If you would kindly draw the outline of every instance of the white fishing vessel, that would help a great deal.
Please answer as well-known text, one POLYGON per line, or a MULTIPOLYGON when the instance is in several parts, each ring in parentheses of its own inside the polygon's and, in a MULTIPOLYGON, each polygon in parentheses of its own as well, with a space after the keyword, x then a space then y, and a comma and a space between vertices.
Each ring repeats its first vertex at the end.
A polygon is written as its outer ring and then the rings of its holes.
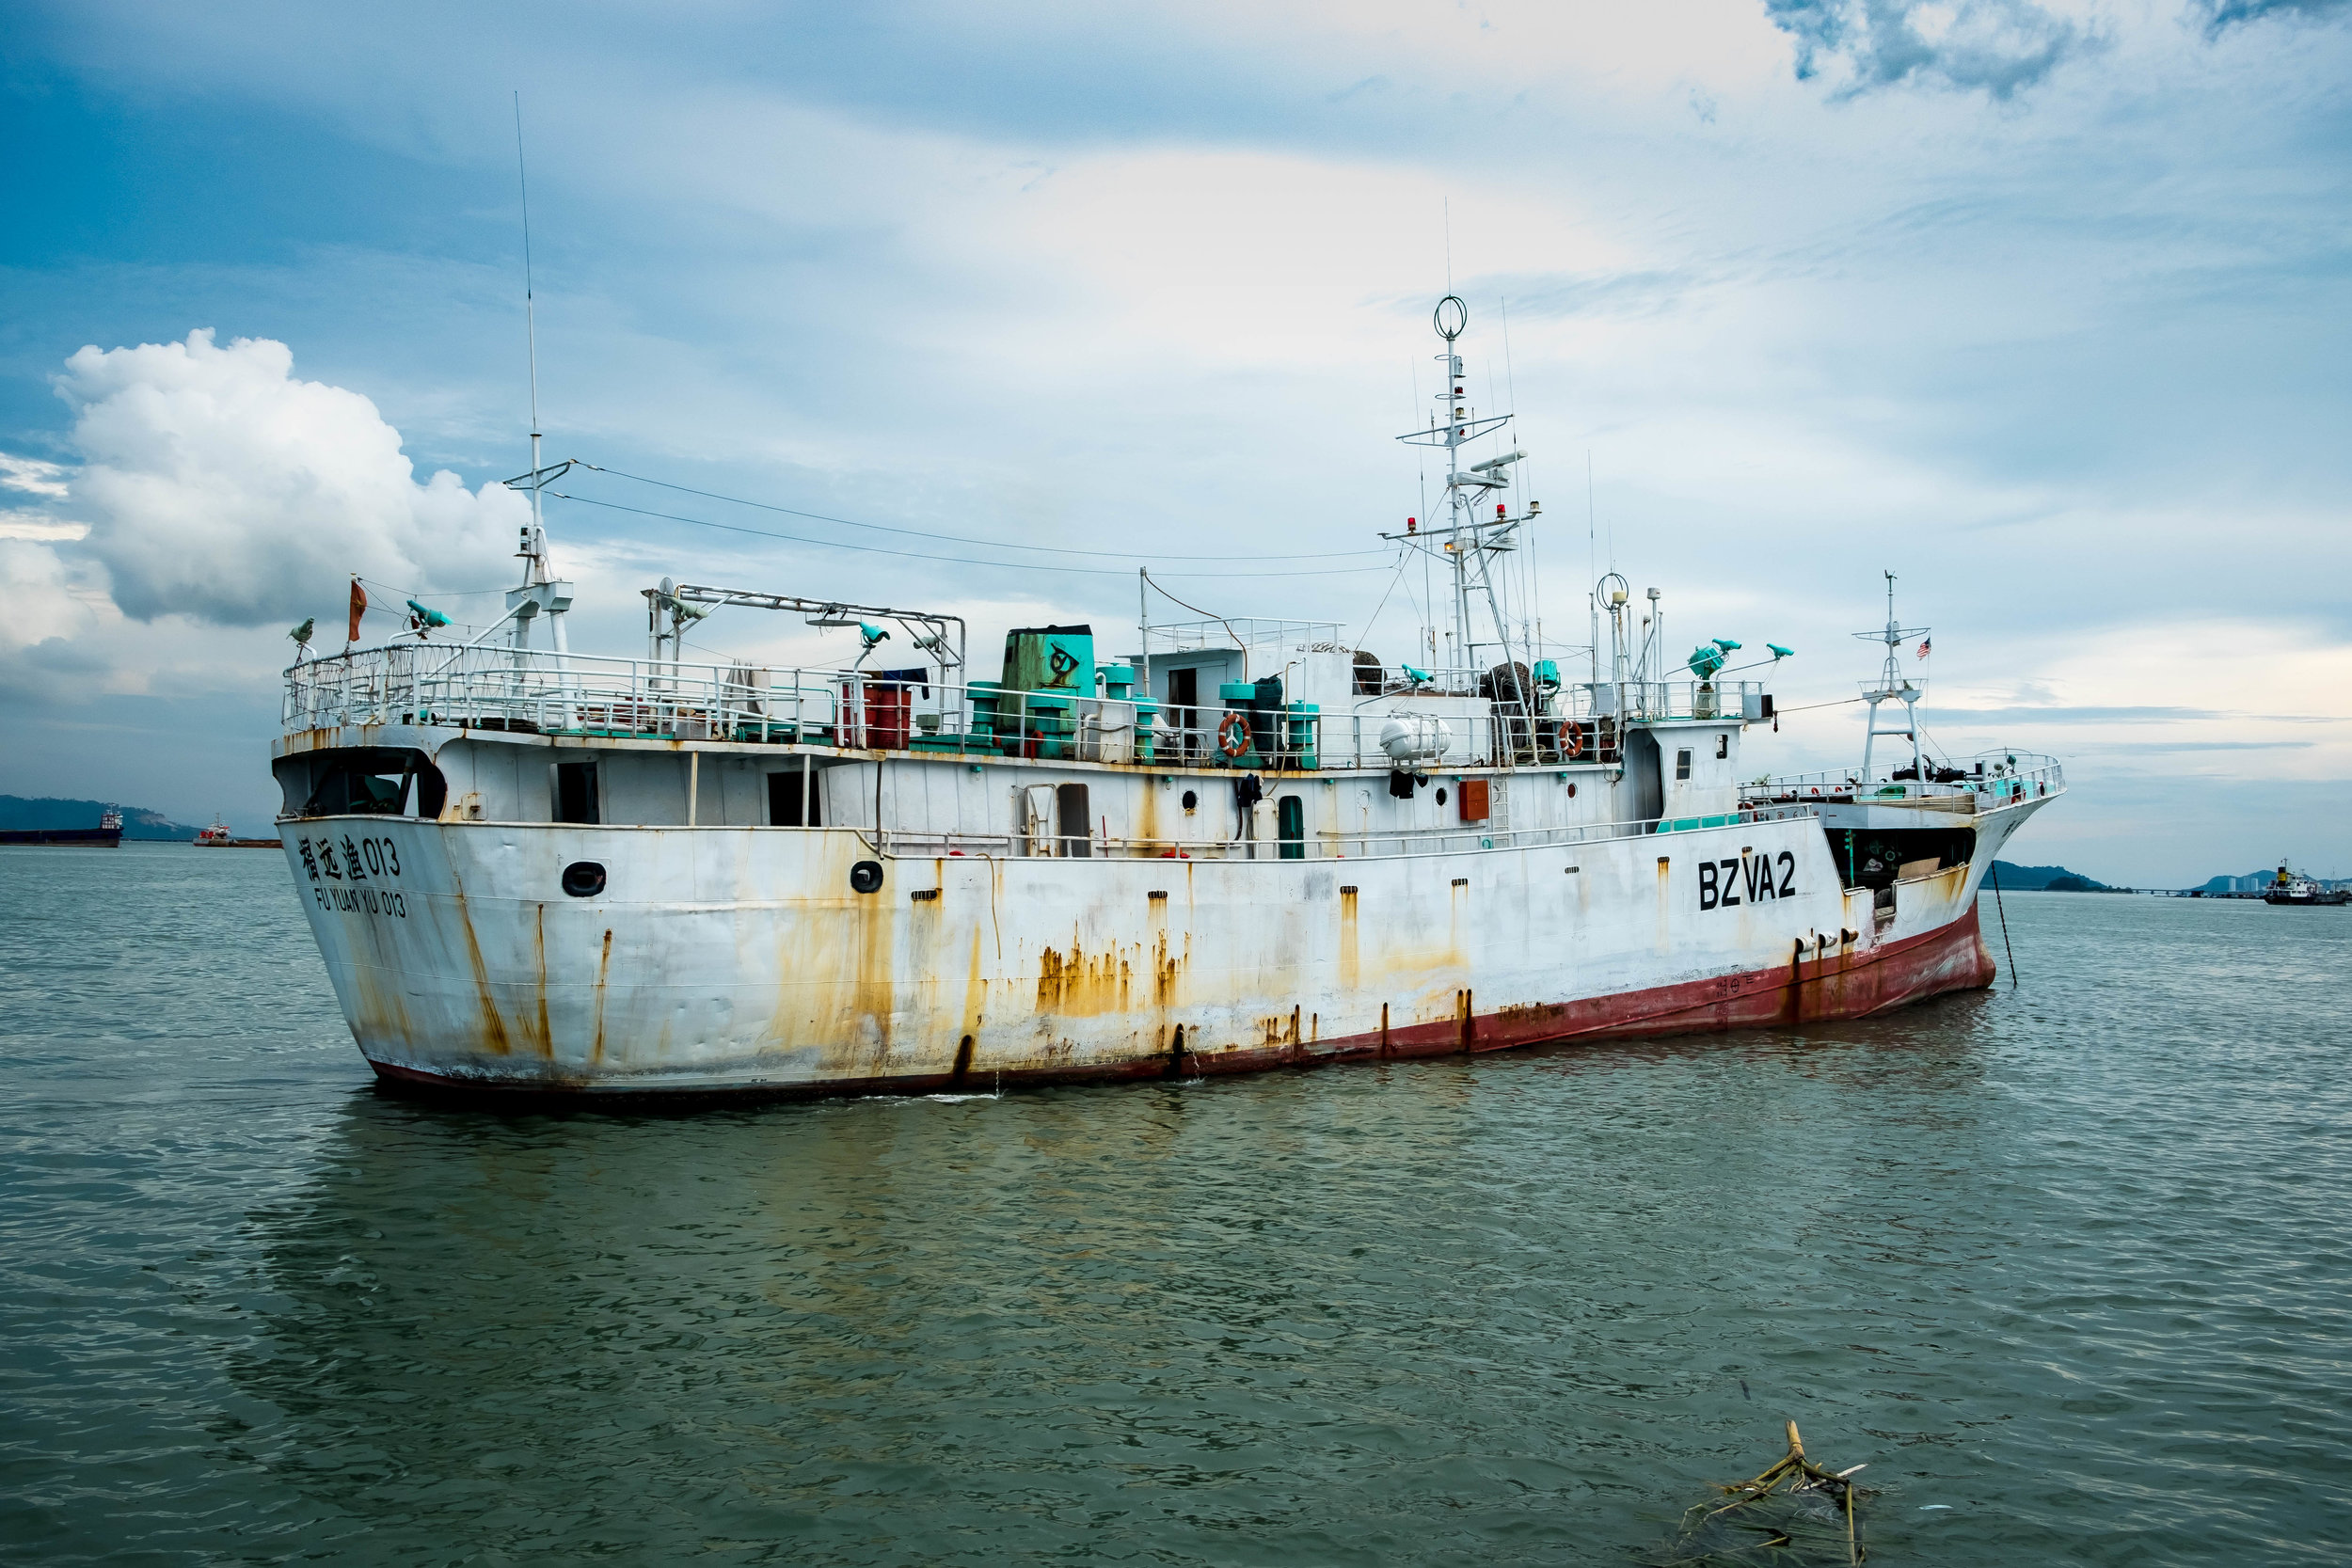
POLYGON ((1407 661, 1348 646, 1332 624, 1216 618, 1135 626, 1133 650, 1110 658, 1090 625, 1015 630, 993 679, 976 679, 956 614, 666 580, 644 591, 649 641, 643 657, 573 653, 564 629, 573 590, 552 574, 540 495, 569 465, 542 466, 534 433, 524 574, 498 627, 468 643, 422 637, 299 662, 286 673, 285 733, 274 751, 289 863, 355 1039, 383 1078, 448 1088, 603 1094, 884 1091, 1200 1073, 1854 1017, 1992 980, 1975 895, 2003 843, 2064 785, 2054 760, 2008 752, 1938 765, 1922 747, 1892 595, 1859 768, 1760 783, 1743 770, 1742 739, 1774 712, 1761 680, 1740 678, 1729 639, 1670 655, 1660 594, 1607 576, 1593 590, 1591 646, 1567 658, 1534 632, 1511 562, 1539 508, 1509 509, 1511 451, 1465 467, 1466 447, 1503 426, 1463 401, 1462 303, 1449 295, 1436 316, 1445 376, 1429 426, 1406 437, 1445 453, 1445 515, 1382 537, 1444 574, 1451 604, 1407 661), (712 613, 788 616, 858 639, 841 669, 687 661, 683 631, 712 613), (919 668, 868 669, 885 640, 920 654, 919 668))

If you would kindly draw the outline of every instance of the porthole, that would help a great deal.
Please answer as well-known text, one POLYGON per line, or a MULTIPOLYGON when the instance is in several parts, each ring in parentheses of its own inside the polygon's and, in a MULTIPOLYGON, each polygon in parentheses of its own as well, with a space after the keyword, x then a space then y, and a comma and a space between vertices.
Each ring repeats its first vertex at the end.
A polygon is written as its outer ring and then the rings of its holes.
POLYGON ((591 897, 601 894, 607 886, 607 871, 600 863, 578 862, 567 864, 561 875, 561 887, 566 895, 575 897, 591 897))
POLYGON ((883 880, 883 869, 880 863, 864 859, 854 863, 850 871, 850 884, 854 892, 864 895, 875 893, 882 887, 883 880))
POLYGON ((1181 805, 1187 814, 1195 811, 1199 803, 1198 793, 1187 788, 1181 797, 1181 805))
POLYGON ((1575 799, 1577 792, 1577 784, 1571 781, 1567 785, 1567 794, 1570 799, 1575 799))
POLYGON ((1436 803, 1440 806, 1446 805, 1448 799, 1448 791, 1441 785, 1437 791, 1435 797, 1436 803))

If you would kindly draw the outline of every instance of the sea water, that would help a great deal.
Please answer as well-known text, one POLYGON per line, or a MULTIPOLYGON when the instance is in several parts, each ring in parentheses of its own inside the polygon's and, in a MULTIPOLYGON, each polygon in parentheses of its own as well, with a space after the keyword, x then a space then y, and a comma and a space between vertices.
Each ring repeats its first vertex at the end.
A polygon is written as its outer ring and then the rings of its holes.
POLYGON ((498 1114, 377 1094, 342 1023, 279 854, 129 845, 117 851, 0 849, 0 1557, 9 1562, 669 1563, 1631 1563, 1663 1559, 1684 1509, 1776 1458, 1788 1418, 1833 1468, 1867 1463, 1863 1534, 1878 1563, 2305 1563, 2352 1552, 2352 1267, 2343 1224, 2352 1176, 2352 1086, 2343 1007, 2352 911, 2079 894, 2014 895, 1983 910, 2000 985, 1854 1024, 1174 1084, 646 1113, 498 1114))

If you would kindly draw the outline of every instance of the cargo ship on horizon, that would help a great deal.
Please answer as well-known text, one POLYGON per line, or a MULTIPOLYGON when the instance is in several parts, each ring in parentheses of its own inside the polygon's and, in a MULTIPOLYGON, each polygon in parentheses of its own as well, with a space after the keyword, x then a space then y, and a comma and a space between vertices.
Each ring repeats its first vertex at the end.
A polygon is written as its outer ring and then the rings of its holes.
POLYGON ((109 806, 102 813, 99 825, 95 828, 78 829, 59 828, 0 830, 0 847, 39 847, 111 848, 119 847, 123 835, 123 816, 119 807, 109 806))
POLYGON ((1446 584, 1410 658, 1382 658, 1319 622, 1220 617, 1155 624, 1144 575, 1133 651, 1106 658, 1090 623, 1014 630, 993 679, 976 678, 958 614, 665 579, 646 589, 644 657, 575 654, 564 630, 573 588, 553 575, 541 496, 572 464, 542 465, 534 432, 523 576, 497 626, 463 644, 421 635, 294 665, 274 759, 288 862, 355 1040, 383 1080, 442 1089, 597 1095, 899 1092, 1076 1080, 1181 1076, 1864 1016, 1993 979, 1975 899, 1994 855, 2065 783, 2055 760, 2001 751, 1959 763, 1928 755, 1899 651, 1925 629, 1899 626, 1890 575, 1883 670, 1860 689, 1869 716, 1857 768, 1756 782, 1742 769, 1742 738, 1774 714, 1772 697, 1729 638, 1671 653, 1661 595, 1610 573, 1592 588, 1589 645, 1549 644, 1531 610, 1534 501, 1510 509, 1515 450, 1465 466, 1466 447, 1505 426, 1464 399, 1463 304, 1449 294, 1435 314, 1444 377, 1429 425, 1400 438, 1444 453, 1444 515, 1380 537, 1446 584), (687 631, 714 612, 780 615, 858 638, 857 657, 823 670, 684 661, 687 631), (914 669, 866 668, 891 639, 925 658, 914 669))

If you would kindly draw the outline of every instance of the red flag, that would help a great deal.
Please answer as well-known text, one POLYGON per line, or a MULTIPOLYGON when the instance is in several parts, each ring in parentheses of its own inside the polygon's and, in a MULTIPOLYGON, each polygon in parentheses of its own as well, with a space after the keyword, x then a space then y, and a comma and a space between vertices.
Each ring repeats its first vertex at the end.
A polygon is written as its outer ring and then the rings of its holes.
POLYGON ((361 619, 368 607, 367 597, 358 579, 355 577, 351 582, 347 643, 355 643, 359 640, 361 619))

